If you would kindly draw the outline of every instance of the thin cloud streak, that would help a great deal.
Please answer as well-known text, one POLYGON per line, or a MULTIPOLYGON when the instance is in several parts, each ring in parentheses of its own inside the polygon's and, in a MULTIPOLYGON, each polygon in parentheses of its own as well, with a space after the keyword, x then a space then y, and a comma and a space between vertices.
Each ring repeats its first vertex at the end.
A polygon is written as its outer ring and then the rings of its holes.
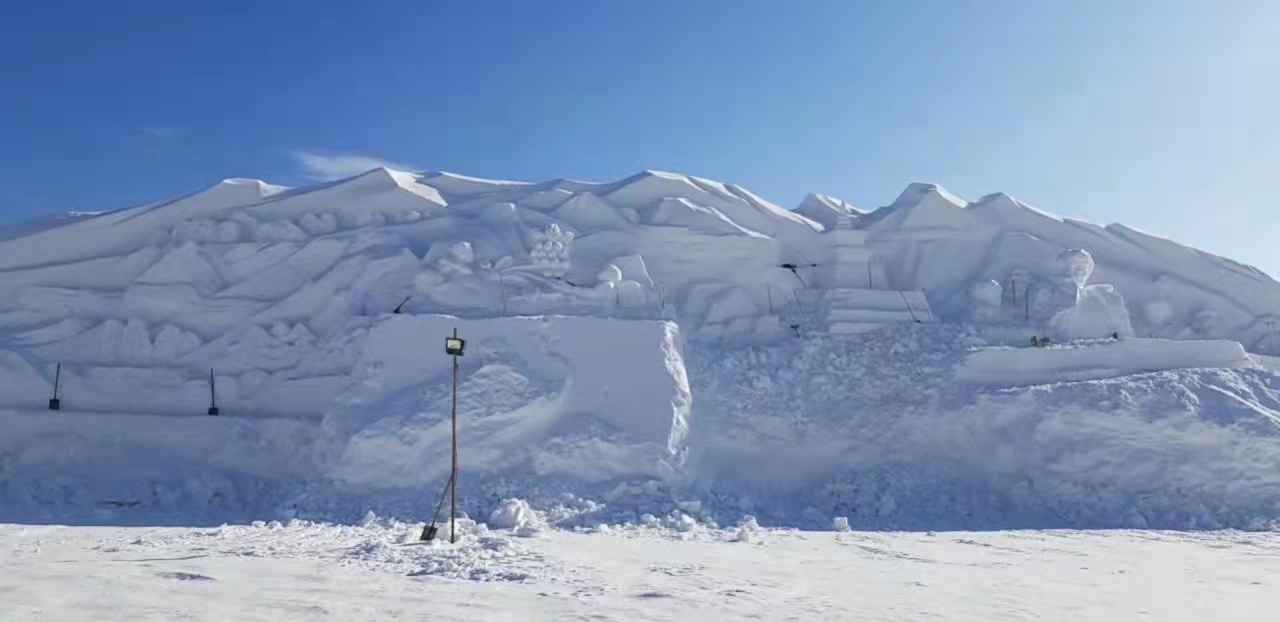
POLYGON ((308 151, 293 151, 292 155, 306 176, 317 181, 329 181, 359 175, 372 169, 382 167, 398 170, 413 171, 417 167, 391 162, 377 157, 349 154, 324 154, 308 151))

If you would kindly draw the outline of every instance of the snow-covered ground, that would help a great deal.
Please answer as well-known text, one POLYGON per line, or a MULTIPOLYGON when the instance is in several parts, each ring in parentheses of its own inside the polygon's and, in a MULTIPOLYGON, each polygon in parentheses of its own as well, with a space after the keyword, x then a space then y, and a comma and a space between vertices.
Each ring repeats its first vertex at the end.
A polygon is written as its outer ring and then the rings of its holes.
POLYGON ((515 538, 506 533, 469 533, 458 545, 413 543, 419 526, 379 522, 364 526, 296 524, 210 528, 137 528, 0 525, 0 620, 240 621, 323 620, 873 620, 1182 621, 1271 619, 1280 605, 1280 534, 1231 532, 1059 531, 899 533, 759 530, 742 542, 739 529, 678 531, 635 526, 590 533, 546 532, 535 538, 515 538))

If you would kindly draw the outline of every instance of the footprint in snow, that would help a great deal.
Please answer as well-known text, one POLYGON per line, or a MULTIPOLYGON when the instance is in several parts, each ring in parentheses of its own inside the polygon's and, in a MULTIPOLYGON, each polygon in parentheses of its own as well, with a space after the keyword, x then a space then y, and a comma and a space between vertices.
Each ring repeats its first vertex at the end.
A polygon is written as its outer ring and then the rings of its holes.
POLYGON ((682 564, 675 566, 652 565, 647 568, 651 572, 658 573, 676 577, 691 576, 705 569, 701 564, 682 564))
POLYGON ((157 573, 157 576, 164 578, 182 581, 215 581, 214 578, 204 575, 192 573, 180 572, 163 572, 161 573, 157 573))

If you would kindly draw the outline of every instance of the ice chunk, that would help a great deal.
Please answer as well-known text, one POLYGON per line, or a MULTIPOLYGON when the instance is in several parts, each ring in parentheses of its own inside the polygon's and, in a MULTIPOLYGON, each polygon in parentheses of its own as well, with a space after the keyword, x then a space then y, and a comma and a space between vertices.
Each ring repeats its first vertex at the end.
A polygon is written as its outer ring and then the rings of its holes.
POLYGON ((503 499, 500 506, 492 512, 489 518, 488 525, 491 529, 511 529, 519 535, 532 535, 542 528, 543 524, 541 519, 525 500, 516 498, 503 499))

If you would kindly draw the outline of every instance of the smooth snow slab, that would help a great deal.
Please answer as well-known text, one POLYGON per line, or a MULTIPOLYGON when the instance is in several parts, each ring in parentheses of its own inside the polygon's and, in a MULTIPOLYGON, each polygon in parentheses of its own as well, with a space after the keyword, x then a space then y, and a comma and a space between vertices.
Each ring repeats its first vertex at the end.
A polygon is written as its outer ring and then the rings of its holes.
POLYGON ((0 620, 140 620, 243 621, 422 619, 450 621, 497 620, 955 620, 1057 620, 1198 622, 1202 620, 1264 620, 1280 606, 1280 538, 1277 534, 1041 531, 925 534, 754 530, 747 542, 735 541, 738 529, 681 532, 628 527, 588 535, 554 531, 535 539, 513 538, 501 532, 469 533, 456 545, 408 543, 421 526, 378 522, 362 527, 298 523, 204 529, 0 525, 0 593, 5 594, 0 620))
POLYGON ((1137 373, 1176 369, 1215 368, 1241 369, 1254 364, 1239 343, 1231 341, 1184 341, 1157 339, 1128 338, 1111 342, 1096 342, 1083 345, 986 349, 970 353, 957 373, 957 380, 982 384, 1021 385, 1109 378, 1137 373))

